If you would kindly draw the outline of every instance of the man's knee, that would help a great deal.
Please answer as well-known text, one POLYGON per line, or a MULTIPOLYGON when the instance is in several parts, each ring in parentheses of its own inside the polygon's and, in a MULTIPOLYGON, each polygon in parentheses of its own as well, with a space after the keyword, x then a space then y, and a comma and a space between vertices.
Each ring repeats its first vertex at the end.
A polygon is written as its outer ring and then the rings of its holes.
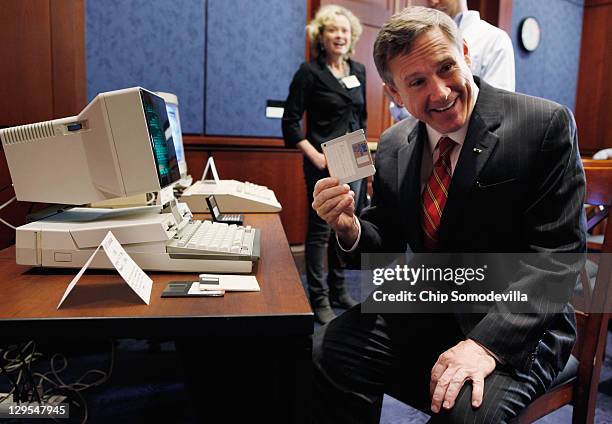
POLYGON ((432 420, 433 423, 466 424, 493 424, 506 423, 516 416, 519 403, 513 401, 502 394, 507 392, 490 391, 486 392, 481 405, 477 408, 472 406, 472 386, 470 382, 466 382, 459 394, 452 409, 439 414, 439 420, 432 420))
POLYGON ((316 330, 313 336, 313 343, 312 358, 315 372, 323 372, 326 374, 333 373, 339 369, 340 363, 338 349, 335 349, 330 345, 328 332, 334 321, 316 330))
POLYGON ((322 328, 320 328, 314 332, 313 336, 312 357, 313 363, 318 369, 321 365, 324 353, 322 328))
POLYGON ((388 355, 381 346, 382 342, 373 347, 368 345, 371 335, 367 330, 375 325, 376 317, 372 315, 361 315, 358 305, 317 330, 313 337, 313 364, 316 372, 324 372, 330 378, 339 383, 350 384, 361 382, 365 379, 370 378, 378 380, 383 370, 378 368, 388 360, 388 355), (370 361, 373 357, 378 357, 378 361, 370 361))

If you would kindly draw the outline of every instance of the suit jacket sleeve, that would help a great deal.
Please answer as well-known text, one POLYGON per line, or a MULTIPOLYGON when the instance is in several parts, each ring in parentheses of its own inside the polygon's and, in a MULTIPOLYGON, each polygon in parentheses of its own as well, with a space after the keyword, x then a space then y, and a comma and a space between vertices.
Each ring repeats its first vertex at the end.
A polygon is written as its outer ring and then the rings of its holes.
MULTIPOLYGON (((558 107, 553 114, 540 146, 537 160, 538 168, 534 170, 532 190, 523 217, 525 236, 529 243, 527 250, 532 252, 577 253, 573 255, 565 255, 561 263, 547 261, 544 267, 532 264, 528 258, 523 261, 508 290, 518 290, 529 295, 530 313, 511 313, 503 303, 496 303, 491 310, 471 331, 467 336, 483 345, 521 372, 528 372, 537 355, 542 339, 554 340, 575 333, 574 322, 567 319, 573 313, 568 303, 584 260, 581 252, 585 252, 585 224, 582 204, 585 192, 585 180, 578 149, 575 123, 571 114, 566 108, 558 107)), ((570 352, 566 351, 556 358, 558 369, 562 367, 570 352)))
POLYGON ((362 65, 362 74, 360 83, 362 84, 363 88, 363 95, 364 103, 362 111, 360 115, 360 126, 364 131, 367 138, 367 98, 366 81, 365 66, 362 65))
POLYGON ((350 259, 351 266, 359 265, 359 256, 356 252, 378 252, 391 253, 404 252, 408 246, 405 238, 398 235, 399 230, 404 226, 401 221, 405 218, 396 212, 400 210, 400 198, 394 183, 397 179, 397 148, 398 140, 405 140, 411 126, 410 123, 402 121, 391 127, 382 134, 375 157, 376 173, 373 177, 373 194, 371 205, 363 210, 360 216, 361 235, 357 249, 350 259))
MULTIPOLYGON (((356 267, 360 266, 360 256, 357 252, 380 252, 391 253, 402 252, 406 250, 407 244, 395 235, 398 227, 394 223, 395 216, 390 212, 397 209, 389 206, 386 199, 390 200, 397 197, 394 195, 389 197, 385 196, 385 188, 382 180, 375 175, 373 178, 373 195, 370 206, 362 211, 360 216, 361 236, 357 248, 351 256, 349 261, 352 267, 356 267)), ((376 153, 375 164, 376 170, 385 165, 387 152, 381 145, 376 153)))
POLYGON ((302 117, 310 102, 310 94, 313 81, 313 76, 306 63, 303 63, 295 74, 289 88, 289 93, 285 105, 282 121, 282 131, 286 147, 294 148, 298 142, 306 138, 300 124, 302 117))

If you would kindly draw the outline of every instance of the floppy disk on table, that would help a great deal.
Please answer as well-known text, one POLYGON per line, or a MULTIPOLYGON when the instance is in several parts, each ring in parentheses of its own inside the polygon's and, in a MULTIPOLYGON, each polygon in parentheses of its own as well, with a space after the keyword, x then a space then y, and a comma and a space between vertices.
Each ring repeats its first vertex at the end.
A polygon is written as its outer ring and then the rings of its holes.
POLYGON ((338 178, 341 184, 349 183, 372 175, 376 172, 368 146, 364 131, 361 129, 326 142, 322 144, 323 152, 326 158, 328 169, 331 176, 338 178))

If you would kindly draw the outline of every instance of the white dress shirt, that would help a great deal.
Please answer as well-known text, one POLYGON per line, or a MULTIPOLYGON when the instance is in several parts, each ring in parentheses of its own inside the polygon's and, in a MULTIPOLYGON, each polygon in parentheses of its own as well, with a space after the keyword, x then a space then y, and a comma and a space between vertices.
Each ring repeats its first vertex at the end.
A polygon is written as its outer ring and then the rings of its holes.
POLYGON ((510 38, 506 32, 481 19, 478 11, 468 11, 458 15, 454 18, 457 23, 463 37, 467 43, 472 63, 470 67, 473 74, 481 78, 490 85, 510 91, 515 91, 515 64, 513 47, 510 38))

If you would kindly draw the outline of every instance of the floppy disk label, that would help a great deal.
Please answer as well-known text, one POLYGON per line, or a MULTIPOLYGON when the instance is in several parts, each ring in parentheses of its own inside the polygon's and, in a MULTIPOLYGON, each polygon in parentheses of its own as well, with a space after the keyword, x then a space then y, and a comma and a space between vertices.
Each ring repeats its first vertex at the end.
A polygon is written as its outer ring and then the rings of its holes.
POLYGON ((375 169, 365 136, 364 131, 361 129, 321 144, 325 155, 329 172, 332 177, 338 178, 341 184, 348 183, 373 175, 375 173, 375 169))

